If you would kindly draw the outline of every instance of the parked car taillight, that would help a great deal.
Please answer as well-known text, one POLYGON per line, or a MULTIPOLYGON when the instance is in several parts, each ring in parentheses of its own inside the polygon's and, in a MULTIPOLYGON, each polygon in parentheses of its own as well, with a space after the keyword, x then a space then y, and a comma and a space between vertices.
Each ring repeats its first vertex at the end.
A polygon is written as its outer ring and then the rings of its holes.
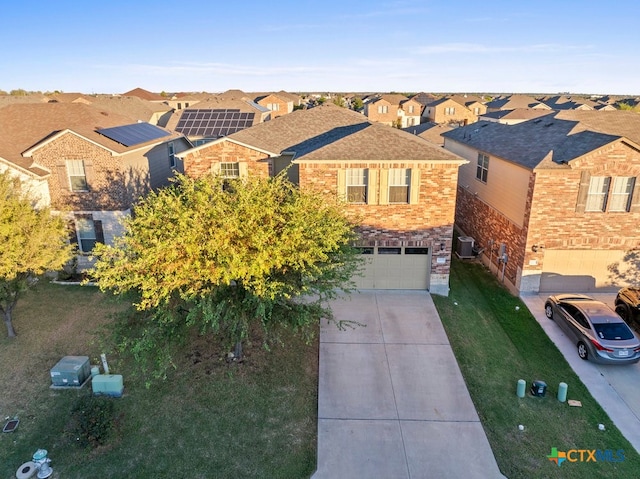
POLYGON ((591 339, 592 344, 593 343, 597 350, 602 351, 609 352, 613 352, 613 349, 606 348, 602 346, 599 342, 593 339, 591 339))

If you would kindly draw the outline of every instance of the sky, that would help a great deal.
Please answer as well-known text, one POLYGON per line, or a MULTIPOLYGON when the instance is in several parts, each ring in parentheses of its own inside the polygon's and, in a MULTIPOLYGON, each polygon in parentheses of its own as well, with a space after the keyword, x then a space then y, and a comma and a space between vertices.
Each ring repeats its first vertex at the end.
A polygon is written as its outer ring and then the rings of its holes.
POLYGON ((138 87, 155 92, 221 92, 232 88, 250 92, 285 91, 296 92, 453 92, 552 93, 640 95, 640 27, 640 1, 618 0, 614 3, 589 0, 484 1, 458 0, 353 0, 240 0, 124 1, 30 0, 10 1, 2 6, 0 90, 54 91, 91 93, 123 93, 138 87))

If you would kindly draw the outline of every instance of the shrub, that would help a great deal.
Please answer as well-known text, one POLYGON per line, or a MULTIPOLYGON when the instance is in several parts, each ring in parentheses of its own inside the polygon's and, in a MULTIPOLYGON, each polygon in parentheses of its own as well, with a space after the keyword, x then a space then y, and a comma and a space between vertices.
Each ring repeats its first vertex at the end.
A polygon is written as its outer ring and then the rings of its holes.
POLYGON ((70 432, 81 446, 85 447, 89 446, 94 448, 106 444, 111 436, 114 426, 116 418, 114 401, 110 398, 106 397, 83 396, 76 403, 71 411, 70 432))

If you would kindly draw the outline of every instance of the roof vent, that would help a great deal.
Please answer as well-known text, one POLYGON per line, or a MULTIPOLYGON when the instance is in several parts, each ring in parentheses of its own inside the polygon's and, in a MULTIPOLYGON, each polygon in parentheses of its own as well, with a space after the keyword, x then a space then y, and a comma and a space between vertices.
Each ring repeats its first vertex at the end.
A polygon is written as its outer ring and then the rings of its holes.
POLYGON ((537 123, 536 124, 541 122, 543 120, 539 119, 537 119, 533 121, 533 123, 537 123))
POLYGON ((544 125, 545 127, 549 127, 553 125, 553 122, 549 122, 551 123, 548 123, 544 125))

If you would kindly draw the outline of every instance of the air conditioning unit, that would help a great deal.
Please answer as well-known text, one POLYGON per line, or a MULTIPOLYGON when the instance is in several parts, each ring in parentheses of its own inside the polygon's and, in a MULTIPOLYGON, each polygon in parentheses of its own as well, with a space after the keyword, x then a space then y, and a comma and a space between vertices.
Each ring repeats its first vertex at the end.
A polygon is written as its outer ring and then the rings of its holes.
POLYGON ((460 259, 469 258, 474 258, 475 256, 473 251, 475 243, 474 238, 466 236, 461 236, 457 238, 456 254, 460 259))

